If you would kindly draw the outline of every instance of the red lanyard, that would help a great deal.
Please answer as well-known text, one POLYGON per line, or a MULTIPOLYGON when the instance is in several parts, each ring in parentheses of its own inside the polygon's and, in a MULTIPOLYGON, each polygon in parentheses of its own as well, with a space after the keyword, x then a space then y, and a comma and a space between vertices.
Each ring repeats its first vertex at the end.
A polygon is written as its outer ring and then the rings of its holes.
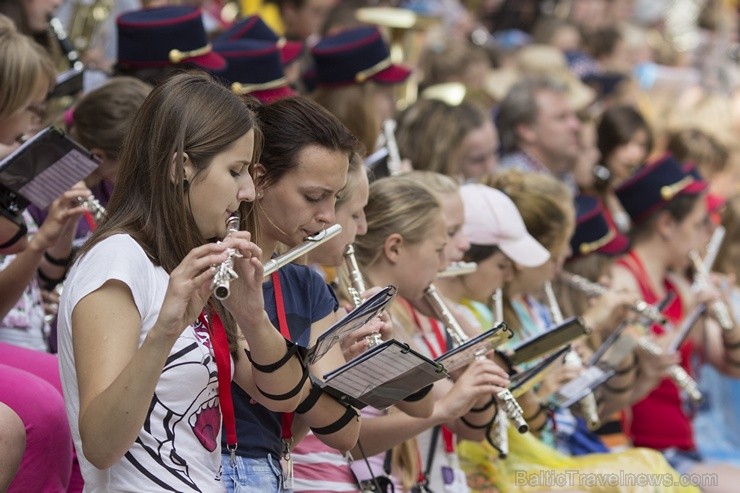
MULTIPOLYGON (((271 275, 273 283, 279 329, 281 334, 286 340, 291 341, 291 335, 289 331, 285 310, 282 290, 278 270, 271 275)), ((292 424, 295 413, 282 413, 281 418, 281 438, 283 442, 289 444, 292 439, 292 424)))
MULTIPOLYGON (((433 359, 438 358, 447 348, 447 341, 443 333, 437 320, 429 317, 426 317, 430 324, 438 345, 439 350, 435 350, 432 343, 428 340, 427 335, 423 330, 419 319, 416 310, 411 306, 412 316, 416 325, 422 336, 422 339, 427 347, 433 359)), ((441 425, 441 431, 446 453, 450 454, 454 452, 454 435, 450 429, 445 425, 441 425)), ((429 452, 434 454, 434 451, 429 452)))
POLYGON ((231 391, 231 357, 225 328, 218 314, 213 310, 208 309, 208 316, 205 309, 198 318, 202 324, 209 328, 217 368, 218 380, 218 395, 225 428, 228 450, 232 451, 236 450, 237 440, 234 409, 231 391))
POLYGON ((90 230, 90 231, 94 232, 97 228, 97 225, 92 215, 89 211, 85 210, 83 213, 86 221, 90 230))

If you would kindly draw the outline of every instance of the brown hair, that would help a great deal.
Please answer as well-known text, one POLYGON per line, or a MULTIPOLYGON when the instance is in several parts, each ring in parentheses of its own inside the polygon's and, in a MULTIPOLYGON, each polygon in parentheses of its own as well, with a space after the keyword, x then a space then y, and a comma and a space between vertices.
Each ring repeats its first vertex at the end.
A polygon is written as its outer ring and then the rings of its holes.
MULTIPOLYGON (((156 87, 145 100, 133 120, 121 154, 118 182, 107 208, 107 217, 80 251, 81 256, 102 240, 118 233, 128 233, 140 244, 155 265, 161 266, 167 273, 171 273, 192 249, 205 243, 207 239, 201 236, 188 205, 188 194, 184 182, 184 153, 198 170, 191 181, 197 180, 209 166, 213 158, 251 130, 255 130, 255 161, 259 151, 259 135, 254 115, 240 99, 205 73, 178 74, 156 87), (172 174, 174 156, 174 181, 172 174)), ((233 352, 236 348, 237 330, 232 318, 213 300, 225 323, 233 352)), ((248 214, 248 207, 242 203, 242 218, 248 214)))
POLYGON ((710 134, 697 128, 686 128, 669 134, 668 143, 668 150, 681 162, 691 162, 695 164, 702 175, 709 180, 715 174, 723 171, 727 166, 729 158, 728 148, 710 134))
POLYGON ((112 78, 102 86, 83 96, 74 109, 74 123, 70 132, 75 139, 88 149, 101 148, 111 159, 116 159, 122 149, 124 140, 129 130, 133 117, 151 90, 151 86, 135 78, 122 76, 112 78))
POLYGON ((433 171, 456 178, 460 171, 460 148, 465 138, 469 133, 485 124, 487 116, 481 107, 467 99, 455 107, 435 99, 420 99, 401 113, 398 119, 398 128, 396 135, 400 155, 405 159, 409 159, 415 169, 433 171))

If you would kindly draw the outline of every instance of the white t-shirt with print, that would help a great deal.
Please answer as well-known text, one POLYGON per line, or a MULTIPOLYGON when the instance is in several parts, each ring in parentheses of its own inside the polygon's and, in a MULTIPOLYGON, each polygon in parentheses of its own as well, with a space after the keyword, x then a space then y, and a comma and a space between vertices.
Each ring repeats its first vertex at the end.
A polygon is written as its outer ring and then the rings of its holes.
POLYGON ((101 471, 88 462, 83 454, 78 423, 79 413, 79 398, 72 341, 71 315, 76 303, 109 280, 119 280, 129 287, 142 320, 139 341, 140 346, 157 319, 170 277, 162 268, 154 265, 136 241, 128 235, 118 234, 99 242, 73 266, 66 282, 60 305, 58 326, 60 370, 68 417, 85 482, 85 492, 113 492, 194 491, 211 492, 224 490, 220 480, 220 454, 221 414, 218 399, 217 370, 207 328, 198 323, 185 329, 172 348, 156 388, 144 426, 129 451, 111 468, 101 471))

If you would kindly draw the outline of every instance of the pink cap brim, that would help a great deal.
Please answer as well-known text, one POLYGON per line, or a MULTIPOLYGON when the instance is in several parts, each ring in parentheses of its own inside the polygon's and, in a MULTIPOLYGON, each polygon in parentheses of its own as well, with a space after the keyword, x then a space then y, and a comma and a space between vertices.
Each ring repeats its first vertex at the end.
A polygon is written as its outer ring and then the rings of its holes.
POLYGON ((718 194, 708 193, 706 199, 708 212, 711 213, 718 212, 726 203, 726 199, 718 194))
POLYGON ((527 267, 537 267, 545 263, 550 259, 550 252, 528 234, 516 240, 506 240, 500 241, 498 245, 500 249, 505 255, 518 264, 527 267))
POLYGON ((265 90, 258 90, 251 93, 250 94, 263 103, 269 104, 275 101, 291 97, 296 95, 296 92, 289 86, 284 86, 265 90))
POLYGON ((189 63, 208 70, 216 71, 220 71, 226 68, 227 64, 226 60, 219 54, 214 51, 212 51, 206 54, 194 57, 184 59, 182 63, 189 63))
POLYGON ((618 232, 615 237, 605 245, 597 249, 596 252, 612 256, 619 255, 626 252, 629 246, 629 241, 628 237, 618 232))
POLYGON ((304 51, 304 44, 299 42, 292 41, 288 41, 280 48, 281 58, 283 65, 287 65, 298 59, 302 55, 304 51))
POLYGON ((686 194, 693 195, 701 193, 707 190, 708 186, 707 182, 703 181, 694 181, 685 188, 678 193, 682 194, 686 194))
POLYGON ((411 69, 405 66, 396 64, 391 64, 389 67, 379 72, 371 77, 372 80, 378 83, 387 84, 394 84, 404 82, 411 75, 412 71, 411 69))

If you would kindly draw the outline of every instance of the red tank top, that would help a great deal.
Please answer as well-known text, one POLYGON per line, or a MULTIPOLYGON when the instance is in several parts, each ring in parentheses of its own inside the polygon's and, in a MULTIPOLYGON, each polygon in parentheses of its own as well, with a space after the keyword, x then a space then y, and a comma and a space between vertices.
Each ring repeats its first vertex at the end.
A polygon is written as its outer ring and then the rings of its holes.
MULTIPOLYGON (((679 389, 670 379, 666 378, 646 397, 631 407, 631 421, 626 420, 624 427, 634 446, 651 448, 661 450, 673 447, 685 450, 692 450, 696 448, 691 420, 686 414, 679 389)), ((630 251, 616 263, 631 272, 638 284, 643 298, 646 302, 654 304, 660 301, 650 285, 649 279, 642 263, 634 251, 630 251)), ((665 278, 664 283, 666 291, 677 295, 664 313, 669 321, 676 327, 683 317, 683 311, 678 291, 669 280, 665 278)), ((688 338, 680 348, 681 364, 687 372, 691 375, 690 358, 694 348, 692 341, 688 338)), ((650 328, 656 334, 661 334, 665 331, 661 326, 655 325, 650 328)))

